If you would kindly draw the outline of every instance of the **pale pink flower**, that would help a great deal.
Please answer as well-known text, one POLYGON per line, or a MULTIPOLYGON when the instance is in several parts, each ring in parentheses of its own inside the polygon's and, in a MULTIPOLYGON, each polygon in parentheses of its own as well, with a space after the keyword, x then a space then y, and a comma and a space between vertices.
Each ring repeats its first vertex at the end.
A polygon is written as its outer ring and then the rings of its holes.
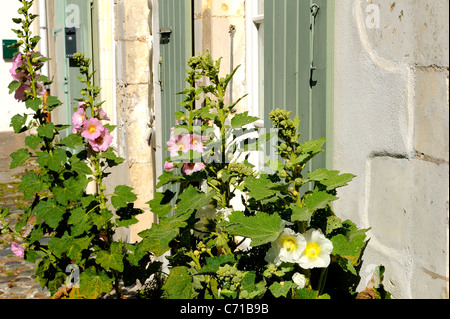
POLYGON ((190 175, 194 173, 202 170, 206 167, 204 163, 184 163, 183 170, 182 170, 186 175, 190 175))
POLYGON ((168 171, 171 171, 176 168, 175 164, 171 162, 166 161, 164 165, 164 169, 168 171))
POLYGON ((11 74, 14 80, 21 82, 26 76, 25 72, 23 70, 18 72, 17 72, 22 66, 24 62, 21 53, 17 53, 19 54, 16 54, 13 60, 12 68, 9 71, 11 74))
POLYGON ((24 258, 25 252, 25 248, 18 244, 14 242, 13 242, 11 246, 11 251, 17 256, 21 258, 24 258))
POLYGON ((83 126, 83 130, 81 134, 83 137, 89 140, 94 140, 101 136, 102 133, 105 129, 102 124, 98 119, 93 118, 85 121, 83 126))
POLYGON ((180 151, 184 153, 188 152, 190 149, 190 138, 188 135, 184 135, 180 134, 181 135, 172 136, 170 140, 166 144, 170 147, 168 148, 171 157, 175 157, 178 156, 180 151))
POLYGON ((98 113, 100 120, 104 120, 109 121, 110 119, 105 111, 101 108, 98 111, 98 113))
POLYGON ((207 141, 208 141, 208 137, 201 136, 196 134, 191 134, 190 139, 190 149, 196 151, 204 155, 204 151, 206 147, 202 144, 207 141))
POLYGON ((76 129, 80 129, 84 124, 86 120, 86 114, 84 109, 83 108, 79 108, 74 114, 72 118, 73 125, 74 125, 76 129))
POLYGON ((81 108, 85 110, 87 109, 87 104, 86 106, 85 102, 80 102, 82 101, 78 102, 79 108, 81 108))
MULTIPOLYGON (((28 91, 30 94, 32 91, 31 84, 29 80, 25 81, 27 82, 22 83, 20 87, 16 90, 15 95, 15 99, 22 102, 26 100, 27 96, 26 92, 28 91)), ((42 97, 45 93, 47 89, 42 82, 38 81, 36 81, 36 85, 37 95, 38 97, 42 97)))
POLYGON ((94 140, 89 139, 89 142, 95 152, 103 152, 107 150, 111 144, 113 139, 112 135, 110 135, 108 128, 104 128, 99 137, 98 137, 94 140))

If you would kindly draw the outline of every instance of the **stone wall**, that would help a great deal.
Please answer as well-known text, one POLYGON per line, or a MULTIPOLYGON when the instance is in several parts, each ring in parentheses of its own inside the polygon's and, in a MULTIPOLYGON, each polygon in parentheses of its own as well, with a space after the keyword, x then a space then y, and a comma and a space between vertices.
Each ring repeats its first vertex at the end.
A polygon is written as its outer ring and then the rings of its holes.
POLYGON ((335 43, 335 69, 334 168, 346 172, 350 172, 359 176, 350 185, 339 192, 335 208, 339 215, 355 220, 362 227, 371 227, 369 246, 365 253, 362 271, 364 275, 361 286, 368 280, 373 265, 382 264, 386 267, 385 283, 395 298, 448 298, 449 258, 448 234, 449 200, 449 94, 449 42, 448 38, 449 2, 439 0, 381 1, 347 0, 336 2, 335 43))
POLYGON ((140 239, 137 235, 140 231, 150 228, 154 220, 154 216, 150 212, 147 202, 153 198, 155 176, 154 178, 153 155, 149 140, 150 136, 150 129, 149 125, 151 117, 153 104, 152 90, 152 57, 151 50, 153 44, 151 22, 151 1, 143 0, 117 0, 115 4, 115 21, 116 73, 117 77, 116 88, 117 135, 118 155, 127 160, 113 175, 115 179, 110 181, 111 187, 120 184, 124 184, 134 188, 134 192, 139 196, 135 206, 144 210, 145 214, 139 217, 140 223, 131 229, 128 240, 134 242, 140 239))

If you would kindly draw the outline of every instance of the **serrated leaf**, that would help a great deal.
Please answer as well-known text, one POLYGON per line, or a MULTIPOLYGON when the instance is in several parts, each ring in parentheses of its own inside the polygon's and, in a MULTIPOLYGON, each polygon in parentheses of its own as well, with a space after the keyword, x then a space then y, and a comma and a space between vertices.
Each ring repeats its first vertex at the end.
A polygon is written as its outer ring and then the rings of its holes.
POLYGON ((329 234, 334 230, 342 227, 342 221, 336 216, 332 215, 327 218, 326 234, 328 235, 329 234))
POLYGON ((284 228, 284 221, 282 224, 281 217, 276 213, 270 215, 259 211, 255 216, 245 216, 244 212, 234 212, 228 217, 229 221, 220 223, 219 225, 225 228, 231 235, 242 236, 247 238, 251 238, 253 247, 259 246, 276 240, 281 232, 284 228))
POLYGON ((163 193, 157 192, 155 194, 155 198, 152 200, 148 202, 152 212, 153 213, 160 217, 164 217, 170 213, 172 211, 173 207, 169 204, 175 195, 176 194, 170 191, 171 190, 167 190, 163 193))
POLYGON ((196 188, 191 185, 186 189, 184 190, 182 194, 177 197, 181 200, 177 204, 176 214, 179 215, 192 213, 194 210, 200 208, 204 206, 215 196, 215 192, 205 193, 199 192, 196 188))
POLYGON ((300 207, 296 205, 291 205, 292 213, 291 218, 291 222, 297 221, 304 222, 308 222, 311 218, 312 217, 312 213, 307 211, 308 210, 304 207, 300 207))
POLYGON ((104 250, 100 250, 97 255, 96 263, 101 265, 106 271, 111 269, 116 270, 123 273, 124 266, 123 261, 124 255, 123 250, 123 243, 113 242, 109 251, 104 250))
POLYGON ((339 199, 335 196, 327 193, 328 192, 323 191, 319 192, 320 191, 316 191, 311 194, 305 197, 305 204, 308 211, 308 212, 313 213, 319 209, 324 209, 327 205, 333 201, 339 199))
POLYGON ((245 185, 248 191, 248 195, 252 197, 257 200, 261 200, 270 197, 274 195, 278 192, 276 189, 270 189, 279 186, 271 182, 267 175, 261 175, 260 179, 251 176, 244 179, 245 185))
POLYGON ((74 238, 81 235, 85 232, 89 232, 92 227, 93 224, 91 220, 89 215, 86 214, 86 210, 82 207, 78 207, 78 208, 71 210, 69 219, 68 220, 68 224, 73 226, 69 229, 71 230, 71 234, 74 238))
POLYGON ((51 170, 57 172, 61 170, 64 166, 67 160, 67 155, 65 150, 61 149, 55 149, 54 151, 50 153, 44 152, 37 152, 38 158, 36 161, 39 165, 43 167, 47 167, 51 170))
POLYGON ((19 187, 19 191, 20 190, 24 193, 24 197, 27 199, 33 197, 37 193, 38 193, 43 190, 43 185, 42 181, 39 176, 33 173, 25 175, 21 178, 21 183, 19 187))
POLYGON ((260 119, 257 117, 249 116, 247 111, 243 113, 240 113, 235 115, 231 121, 231 125, 233 129, 240 128, 241 128, 246 125, 253 123, 260 119))
POLYGON ((43 140, 41 137, 34 135, 30 135, 25 138, 25 143, 30 149, 34 150, 38 149, 37 148, 43 140))
POLYGON ((81 195, 82 195, 83 191, 87 185, 88 182, 85 176, 81 176, 77 178, 73 177, 63 182, 63 187, 56 187, 52 190, 54 194, 56 201, 60 204, 66 206, 70 202, 74 202, 79 201, 81 195))
POLYGON ((12 158, 12 161, 10 165, 10 169, 14 169, 24 164, 31 156, 31 155, 28 150, 29 149, 20 149, 9 156, 12 158))
POLYGON ((284 284, 282 284, 278 282, 273 283, 269 288, 269 289, 276 298, 283 297, 281 296, 286 297, 288 293, 294 285, 294 283, 290 281, 281 282, 284 284))
POLYGON ((84 162, 79 161, 81 162, 72 163, 72 169, 76 172, 81 175, 92 175, 92 171, 90 167, 84 162))
POLYGON ((112 286, 113 278, 110 278, 107 273, 103 270, 97 270, 93 267, 90 267, 80 274, 80 287, 79 292, 84 298, 89 299, 96 299, 103 293, 108 293, 112 290, 112 286))
POLYGON ((47 106, 47 110, 51 111, 63 104, 62 103, 58 98, 53 96, 49 96, 46 101, 45 105, 47 106))
POLYGON ((20 88, 21 84, 21 83, 17 81, 14 81, 10 83, 8 87, 9 89, 9 94, 11 94, 16 91, 16 90, 20 88))
POLYGON ((49 122, 51 123, 47 123, 38 127, 37 132, 40 137, 45 137, 52 140, 56 133, 56 127, 53 123, 49 122))
POLYGON ((174 175, 174 173, 172 172, 167 172, 165 171, 158 179, 160 180, 156 186, 157 190, 158 189, 168 184, 175 183, 183 179, 184 178, 180 175, 174 175))
POLYGON ((323 168, 319 169, 318 169, 313 172, 309 172, 308 174, 308 178, 313 181, 320 181, 336 177, 339 173, 339 171, 334 171, 336 170, 331 171, 327 169, 323 168))
POLYGON ((235 261, 234 255, 228 254, 227 255, 215 257, 206 257, 206 265, 198 271, 200 274, 207 273, 216 273, 223 264, 236 262, 235 261))
POLYGON ((68 147, 69 148, 74 149, 78 146, 80 146, 84 145, 84 143, 83 138, 79 135, 75 134, 71 134, 69 135, 63 139, 62 139, 60 143, 63 145, 68 147))
POLYGON ((30 99, 25 102, 26 107, 33 110, 33 111, 37 112, 42 104, 42 100, 40 98, 36 98, 34 99, 30 99))
POLYGON ((161 219, 159 224, 153 225, 151 229, 140 233, 139 234, 143 239, 141 246, 142 251, 152 252, 158 257, 162 255, 170 249, 169 245, 172 240, 177 237, 181 228, 187 225, 184 221, 175 217, 167 219, 161 219))
POLYGON ((10 126, 13 128, 15 133, 17 133, 21 132, 23 128, 26 123, 27 119, 27 115, 26 114, 22 116, 18 114, 12 117, 10 126))
POLYGON ((133 193, 133 188, 128 186, 122 185, 120 185, 115 188, 114 194, 111 198, 111 202, 113 206, 117 209, 124 207, 128 207, 127 206, 129 202, 133 202, 137 200, 137 196, 133 193))
POLYGON ((356 176, 352 174, 341 174, 330 179, 324 180, 320 182, 320 183, 324 185, 328 191, 333 190, 337 188, 345 186, 355 178, 356 176))
POLYGON ((192 285, 192 279, 190 274, 188 268, 184 267, 175 267, 171 269, 170 274, 165 283, 162 289, 165 293, 168 299, 191 299, 194 295, 194 291, 192 285))
POLYGON ((36 218, 38 223, 44 220, 46 224, 52 228, 57 228, 59 224, 62 219, 65 212, 64 208, 56 204, 50 199, 46 201, 40 201, 36 207, 34 208, 33 212, 37 214, 36 218))

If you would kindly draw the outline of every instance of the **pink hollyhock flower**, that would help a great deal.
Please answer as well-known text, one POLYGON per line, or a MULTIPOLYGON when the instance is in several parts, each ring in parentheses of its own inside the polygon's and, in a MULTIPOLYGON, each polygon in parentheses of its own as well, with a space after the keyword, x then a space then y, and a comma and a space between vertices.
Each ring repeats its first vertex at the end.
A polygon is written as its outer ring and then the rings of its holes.
MULTIPOLYGON (((22 102, 26 100, 27 96, 26 91, 30 92, 31 93, 32 91, 31 84, 29 80, 28 80, 24 83, 22 83, 20 87, 16 90, 15 95, 15 99, 22 102)), ((37 97, 41 97, 46 93, 47 89, 44 85, 43 82, 37 81, 36 83, 37 97)))
POLYGON ((11 246, 11 251, 17 256, 21 258, 24 258, 25 252, 25 248, 18 244, 14 242, 13 242, 11 246))
POLYGON ((74 129, 75 132, 78 132, 84 124, 86 120, 86 114, 84 109, 83 108, 79 108, 74 114, 72 118, 72 121, 75 128, 74 129))
POLYGON ((164 165, 164 169, 168 171, 171 171, 176 168, 175 164, 171 162, 166 161, 164 165))
POLYGON ((87 109, 87 105, 83 102, 78 102, 79 108, 81 108, 85 110, 87 109))
POLYGON ((188 152, 190 148, 190 138, 188 135, 184 135, 180 134, 181 135, 172 136, 170 140, 166 144, 170 147, 168 148, 171 157, 175 157, 179 155, 178 152, 180 151, 184 153, 188 152))
POLYGON ((207 141, 208 141, 208 138, 195 134, 191 134, 190 139, 190 147, 191 149, 200 153, 203 155, 204 155, 204 150, 206 147, 202 144, 207 141))
POLYGON ((183 169, 182 170, 186 175, 190 175, 194 173, 202 170, 206 167, 204 163, 184 163, 183 169))
POLYGON ((22 66, 24 62, 21 53, 17 53, 19 54, 16 54, 13 60, 12 68, 9 71, 11 74, 14 80, 21 82, 26 76, 25 72, 23 70, 18 72, 17 72, 22 66))
POLYGON ((109 121, 110 119, 105 111, 101 108, 98 111, 98 113, 100 120, 104 120, 109 121))
POLYGON ((108 128, 104 128, 99 137, 98 137, 94 140, 89 139, 89 142, 95 152, 103 152, 107 150, 111 144, 113 139, 112 135, 110 135, 108 128))
POLYGON ((89 140, 94 140, 101 136, 102 133, 105 129, 102 124, 98 119, 93 118, 85 121, 83 126, 83 130, 81 134, 83 137, 89 140))

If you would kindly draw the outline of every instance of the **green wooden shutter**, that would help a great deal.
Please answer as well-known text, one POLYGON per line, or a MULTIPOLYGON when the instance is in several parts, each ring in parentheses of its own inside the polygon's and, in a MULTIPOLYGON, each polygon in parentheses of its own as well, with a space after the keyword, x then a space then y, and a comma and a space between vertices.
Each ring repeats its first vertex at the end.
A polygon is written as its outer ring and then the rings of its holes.
POLYGON ((308 170, 312 170, 320 167, 331 167, 332 123, 332 58, 333 1, 319 0, 313 2, 308 0, 265 0, 265 37, 264 41, 265 49, 265 74, 264 78, 265 88, 265 123, 271 123, 269 116, 270 111, 277 108, 286 109, 300 116, 301 120, 300 128, 302 135, 302 141, 327 137, 326 151, 315 158, 308 170), (315 3, 320 9, 314 17, 311 9, 315 3), (311 70, 312 61, 315 69, 311 70))
MULTIPOLYGON (((86 57, 93 59, 93 68, 98 69, 96 64, 98 61, 93 58, 93 45, 95 37, 93 35, 93 11, 94 0, 54 0, 55 12, 55 26, 53 30, 56 46, 56 57, 55 57, 57 68, 56 72, 57 86, 57 92, 52 92, 52 95, 57 95, 64 105, 57 109, 57 120, 62 124, 72 124, 71 119, 74 111, 78 106, 78 102, 74 100, 81 97, 80 92, 84 85, 77 79, 81 75, 77 66, 73 65, 68 57, 66 57, 65 36, 66 23, 68 18, 72 21, 71 17, 74 13, 78 13, 76 19, 79 19, 79 28, 76 29, 77 45, 77 52, 84 53, 86 57), (69 5, 74 5, 78 8, 79 12, 67 10, 69 5)), ((62 138, 71 133, 71 129, 66 129, 61 135, 62 138)), ((99 79, 97 74, 96 79, 99 79)))
MULTIPOLYGON (((160 49, 160 70, 158 70, 161 84, 161 103, 162 137, 163 149, 166 147, 166 143, 170 138, 170 128, 175 125, 175 118, 174 113, 183 109, 176 103, 184 101, 184 95, 176 95, 187 87, 186 78, 187 61, 191 57, 193 52, 192 37, 192 9, 191 0, 159 0, 160 49)), ((168 152, 163 150, 163 160, 170 155, 168 152)))

